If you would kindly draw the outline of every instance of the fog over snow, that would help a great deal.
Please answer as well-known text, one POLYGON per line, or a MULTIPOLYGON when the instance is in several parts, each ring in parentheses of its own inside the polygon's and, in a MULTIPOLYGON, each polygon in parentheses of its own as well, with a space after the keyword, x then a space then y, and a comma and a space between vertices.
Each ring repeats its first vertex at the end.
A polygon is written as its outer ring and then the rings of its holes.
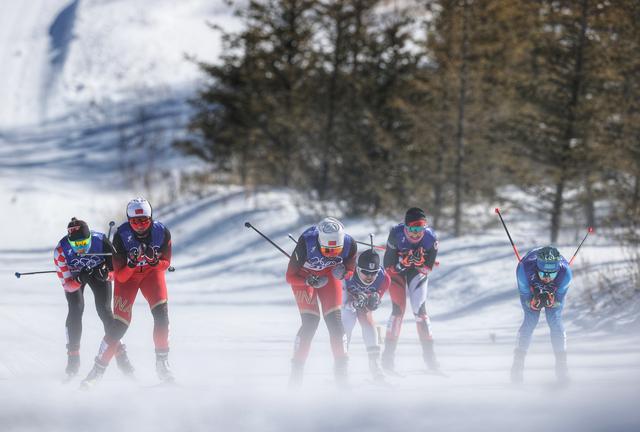
MULTIPOLYGON (((67 310, 63 290, 54 274, 14 277, 14 272, 53 270, 52 252, 72 216, 85 219, 93 229, 107 231, 109 221, 123 222, 126 202, 142 192, 123 180, 117 143, 131 113, 145 103, 156 123, 177 134, 184 123, 186 100, 201 78, 195 66, 184 59, 186 53, 213 60, 221 47, 206 21, 237 29, 238 24, 223 1, 185 0, 64 0, 3 1, 0 16, 0 62, 3 66, 0 101, 0 431, 201 431, 224 430, 288 431, 389 431, 412 430, 447 431, 634 431, 640 429, 640 336, 623 313, 608 318, 585 313, 585 295, 597 272, 623 266, 628 255, 606 231, 596 233, 585 244, 573 266, 575 276, 565 311, 572 385, 565 389, 555 387, 554 364, 546 322, 541 318, 526 364, 524 385, 516 388, 508 382, 515 336, 522 317, 515 281, 516 258, 492 207, 469 209, 475 229, 459 239, 440 232, 439 266, 430 277, 428 311, 431 316, 438 357, 446 376, 426 375, 413 319, 406 315, 396 361, 404 377, 389 378, 390 387, 372 385, 359 327, 355 328, 350 353, 350 391, 334 387, 328 333, 322 321, 316 335, 302 388, 292 392, 286 386, 299 315, 289 287, 284 280, 287 258, 242 224, 249 220, 290 252, 294 247, 287 234, 297 236, 317 219, 304 207, 304 198, 288 190, 272 189, 250 194, 240 187, 210 187, 202 194, 184 193, 171 202, 168 189, 155 190, 155 216, 172 230, 175 273, 168 274, 171 351, 170 358, 179 386, 156 387, 151 315, 141 294, 134 305, 132 326, 124 337, 138 380, 127 381, 112 364, 101 383, 90 392, 78 391, 79 382, 89 371, 103 333, 90 290, 86 290, 80 377, 63 385, 66 358, 64 322, 67 310)), ((503 213, 521 253, 547 241, 546 221, 504 204, 503 213)), ((362 219, 344 219, 348 233, 364 241, 372 231, 381 245, 394 221, 362 219)), ((558 248, 567 257, 573 253, 584 232, 574 227, 563 231, 558 248)), ((170 169, 194 164, 165 148, 157 165, 170 169)), ((391 310, 388 295, 374 317, 383 328, 391 310)), ((398 222, 406 209, 397 209, 398 222)))

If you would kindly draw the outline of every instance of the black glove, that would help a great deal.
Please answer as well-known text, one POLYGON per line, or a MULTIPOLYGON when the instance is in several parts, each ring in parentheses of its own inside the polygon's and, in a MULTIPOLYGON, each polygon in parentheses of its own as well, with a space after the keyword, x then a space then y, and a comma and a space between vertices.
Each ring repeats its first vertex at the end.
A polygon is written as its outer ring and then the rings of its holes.
POLYGON ((352 299, 351 304, 351 305, 355 310, 359 311, 365 309, 365 308, 367 304, 367 296, 366 294, 362 292, 358 292, 358 293, 351 294, 352 299))
POLYGON ((369 296, 366 303, 366 307, 369 311, 373 311, 377 309, 379 306, 381 302, 380 296, 378 292, 374 292, 369 295, 369 296))
POLYGON ((90 277, 93 272, 93 269, 91 268, 84 267, 80 272, 76 274, 74 278, 78 283, 82 284, 86 284, 88 281, 90 277))
POLYGON ((341 263, 339 264, 338 264, 332 269, 332 273, 335 278, 340 280, 344 279, 344 278, 346 274, 346 267, 341 263))
POLYGON ((156 249, 152 247, 146 247, 144 255, 147 262, 150 266, 157 266, 159 262, 159 255, 156 249))
POLYGON ((127 255, 127 266, 130 268, 134 268, 137 266, 139 253, 140 252, 138 248, 130 249, 127 255))
POLYGON ((309 275, 306 279, 305 282, 307 285, 315 289, 317 289, 325 286, 328 282, 328 277, 326 276, 309 275))
POLYGON ((394 267, 394 271, 395 269, 396 273, 401 273, 405 271, 406 271, 407 267, 406 267, 400 262, 398 262, 394 267))
POLYGON ((543 290, 539 290, 535 292, 530 301, 530 305, 531 309, 538 311, 544 308, 550 308, 554 306, 555 302, 555 297, 554 293, 549 291, 543 290))
POLYGON ((104 262, 102 265, 93 269, 93 273, 96 279, 103 281, 107 281, 109 276, 109 270, 104 262))

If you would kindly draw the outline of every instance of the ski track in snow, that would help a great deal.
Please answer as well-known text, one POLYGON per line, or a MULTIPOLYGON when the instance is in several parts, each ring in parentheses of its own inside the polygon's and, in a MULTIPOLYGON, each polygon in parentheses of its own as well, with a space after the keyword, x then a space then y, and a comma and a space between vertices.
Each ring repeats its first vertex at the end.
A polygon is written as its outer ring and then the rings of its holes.
MULTIPOLYGON (((387 431, 414 428, 445 430, 538 430, 543 423, 546 431, 636 430, 640 420, 634 405, 639 395, 640 349, 637 335, 586 332, 568 322, 572 385, 566 389, 554 388, 553 360, 546 324, 542 318, 527 362, 524 387, 510 386, 508 376, 515 334, 522 318, 515 288, 515 263, 506 240, 502 246, 495 240, 501 231, 499 226, 485 234, 441 243, 441 265, 430 280, 430 308, 439 358, 448 377, 424 374, 414 322, 406 316, 397 361, 404 378, 389 378, 390 388, 376 387, 369 382, 366 353, 357 327, 354 331, 350 363, 352 390, 340 392, 332 383, 332 362, 326 330, 322 323, 315 338, 303 388, 291 392, 286 387, 292 343, 300 321, 289 289, 283 278, 287 259, 242 224, 248 219, 288 250, 293 246, 285 235, 305 229, 287 192, 271 192, 260 198, 261 207, 254 210, 241 189, 217 190, 207 196, 158 210, 158 219, 166 221, 174 233, 176 272, 169 275, 172 352, 171 358, 180 386, 173 388, 154 387, 152 319, 140 295, 134 308, 133 323, 124 340, 137 371, 138 382, 129 382, 111 365, 103 382, 89 393, 78 391, 79 379, 61 385, 64 366, 64 320, 67 304, 54 274, 15 279, 11 272, 17 268, 31 270, 49 267, 50 253, 43 242, 27 249, 0 249, 0 321, 4 349, 0 354, 0 423, 16 431, 110 430, 133 427, 138 430, 203 431, 221 427, 236 430, 289 430, 322 431, 336 429, 387 431), (488 260, 492 268, 505 270, 483 279, 488 260)), ((96 316, 91 291, 86 291, 81 376, 87 373, 101 337, 101 327, 96 316)), ((391 310, 388 298, 374 316, 381 327, 391 310)), ((367 222, 362 220, 353 228, 365 233, 367 222)), ((587 255, 598 247, 585 245, 587 255)))

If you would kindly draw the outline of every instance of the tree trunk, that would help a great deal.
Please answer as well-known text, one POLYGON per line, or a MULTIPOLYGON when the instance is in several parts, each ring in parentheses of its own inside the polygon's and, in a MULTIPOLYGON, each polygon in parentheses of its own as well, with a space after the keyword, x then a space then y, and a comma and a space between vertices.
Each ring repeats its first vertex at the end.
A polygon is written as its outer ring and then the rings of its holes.
POLYGON ((469 41, 469 31, 468 27, 469 11, 469 5, 467 0, 463 0, 462 5, 463 9, 462 14, 462 43, 461 50, 460 83, 458 107, 457 132, 456 136, 457 150, 455 169, 455 200, 454 223, 454 236, 457 237, 461 234, 463 190, 463 170, 465 151, 464 145, 465 137, 465 111, 467 87, 467 57, 469 41))
POLYGON ((588 175, 585 175, 584 185, 585 187, 585 193, 583 207, 584 205, 585 216, 588 227, 596 227, 594 198, 593 187, 592 183, 588 175))
POLYGON ((561 220, 563 204, 563 195, 565 184, 564 178, 561 178, 556 185, 556 190, 554 198, 551 216, 551 234, 550 239, 551 243, 556 243, 558 239, 560 227, 561 227, 561 220))

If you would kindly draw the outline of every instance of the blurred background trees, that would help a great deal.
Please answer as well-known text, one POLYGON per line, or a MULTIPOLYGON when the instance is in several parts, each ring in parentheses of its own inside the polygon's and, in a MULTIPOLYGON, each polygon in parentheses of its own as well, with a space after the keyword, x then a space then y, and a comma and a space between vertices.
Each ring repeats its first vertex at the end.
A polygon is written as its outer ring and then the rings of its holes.
POLYGON ((581 215, 573 224, 595 226, 606 224, 637 228, 640 214, 640 2, 633 0, 473 0, 391 1, 361 0, 258 0, 245 3, 238 11, 246 24, 241 32, 222 34, 226 50, 217 64, 199 63, 209 80, 193 101, 196 111, 190 123, 191 137, 174 145, 209 162, 214 169, 228 174, 229 181, 251 186, 266 185, 291 187, 307 192, 310 199, 333 200, 348 214, 392 214, 411 205, 425 206, 433 218, 432 224, 460 235, 465 229, 465 210, 474 204, 493 202, 507 186, 515 186, 537 198, 535 210, 549 219, 550 241, 556 241, 567 211, 581 215), (597 203, 605 198, 610 207, 598 214, 597 203))

